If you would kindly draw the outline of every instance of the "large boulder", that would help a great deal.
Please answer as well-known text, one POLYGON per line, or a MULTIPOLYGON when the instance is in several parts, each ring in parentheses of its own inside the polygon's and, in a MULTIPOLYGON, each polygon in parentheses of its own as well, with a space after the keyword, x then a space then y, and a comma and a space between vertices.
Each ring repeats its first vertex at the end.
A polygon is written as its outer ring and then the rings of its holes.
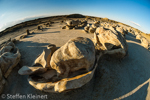
POLYGON ((106 29, 103 27, 99 27, 96 29, 96 33, 94 33, 94 37, 93 41, 96 49, 99 51, 103 51, 105 55, 106 54, 109 54, 116 57, 121 58, 122 58, 126 55, 128 47, 128 46, 125 39, 121 33, 116 32, 116 30, 112 27, 109 28, 111 29, 106 29))
POLYGON ((16 47, 15 47, 14 43, 10 41, 10 42, 3 46, 0 51, 0 67, 6 79, 10 73, 15 66, 19 63, 20 59, 21 56, 18 48, 16 47))
POLYGON ((141 44, 144 48, 148 49, 149 43, 146 38, 142 37, 141 40, 141 44))
MULTIPOLYGON (((51 68, 42 66, 40 65, 33 66, 33 67, 24 66, 17 72, 21 75, 29 75, 28 80, 29 84, 33 86, 35 88, 41 90, 45 92, 52 92, 56 93, 58 92, 62 92, 74 89, 81 87, 91 80, 98 65, 98 63, 100 56, 98 55, 95 56, 95 50, 93 42, 89 39, 87 38, 80 37, 73 39, 69 40, 66 44, 54 52, 52 56, 49 56, 51 60, 50 64, 51 66, 51 68), (63 78, 58 77, 57 75, 66 74, 66 72, 69 76, 67 78, 67 76, 63 78), (61 73, 58 72, 62 71, 61 72, 61 73)), ((45 55, 48 55, 52 53, 50 53, 45 53, 45 55)), ((44 53, 40 54, 43 55, 43 54, 44 53)), ((47 59, 46 62, 48 62, 47 59)))
POLYGON ((123 28, 121 27, 116 27, 117 32, 120 32, 124 37, 126 33, 125 32, 123 28))
POLYGON ((82 23, 78 20, 70 20, 66 21, 66 24, 71 27, 77 26, 79 23, 82 23))
POLYGON ((139 40, 141 40, 142 37, 139 33, 137 36, 136 34, 136 39, 139 40))
POLYGON ((50 63, 52 69, 55 69, 57 72, 57 76, 60 77, 65 78, 63 77, 68 77, 69 73, 77 71, 81 69, 86 69, 84 70, 89 71, 93 66, 95 59, 95 50, 93 42, 90 39, 82 37, 76 37, 78 38, 71 39, 64 45, 56 51, 54 53, 52 56, 50 63))
POLYGON ((2 93, 4 86, 6 82, 6 80, 5 80, 9 75, 14 67, 19 63, 21 55, 20 56, 19 49, 15 47, 14 43, 10 40, 11 41, 7 41, 0 50, 0 94, 2 93))

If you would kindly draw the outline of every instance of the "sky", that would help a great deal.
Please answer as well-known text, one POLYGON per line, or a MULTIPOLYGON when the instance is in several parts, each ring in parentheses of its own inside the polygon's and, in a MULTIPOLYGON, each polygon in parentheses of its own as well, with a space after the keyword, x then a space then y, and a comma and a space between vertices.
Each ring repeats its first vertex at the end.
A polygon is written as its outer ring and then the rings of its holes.
POLYGON ((136 28, 146 33, 150 33, 150 0, 0 0, 0 31, 4 30, 6 28, 25 21, 33 19, 45 17, 49 16, 60 15, 70 14, 77 13, 85 15, 100 17, 104 18, 104 17, 121 22, 136 28))

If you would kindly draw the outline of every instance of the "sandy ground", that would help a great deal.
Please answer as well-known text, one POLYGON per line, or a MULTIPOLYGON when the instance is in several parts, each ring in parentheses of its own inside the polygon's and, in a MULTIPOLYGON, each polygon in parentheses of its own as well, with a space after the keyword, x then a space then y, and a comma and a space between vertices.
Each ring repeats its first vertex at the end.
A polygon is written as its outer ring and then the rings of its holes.
MULTIPOLYGON (((150 97, 148 97, 150 94, 150 85, 147 81, 150 77, 150 52, 141 46, 139 41, 135 39, 135 37, 131 34, 127 34, 126 37, 129 48, 128 49, 129 55, 122 60, 115 59, 110 57, 106 55, 102 57, 99 61, 99 65, 96 70, 95 74, 92 80, 88 83, 82 87, 78 89, 63 93, 47 93, 37 90, 30 85, 29 84, 27 80, 27 76, 22 76, 18 74, 18 70, 19 70, 21 66, 16 66, 10 75, 7 80, 7 83, 5 88, 3 94, 9 94, 13 95, 18 94, 23 95, 30 94, 37 95, 35 94, 42 95, 46 95, 48 96, 48 100, 110 100, 115 99, 121 97, 125 99, 123 100, 144 100, 147 96, 147 100, 150 100, 150 97), (143 84, 145 82, 148 84, 143 84)), ((79 37, 84 37, 93 38, 93 34, 88 34, 83 32, 82 29, 70 30, 62 30, 61 27, 62 26, 60 23, 56 23, 51 27, 47 28, 43 31, 38 31, 33 27, 34 34, 29 35, 28 37, 23 39, 18 43, 15 45, 19 48, 21 55, 21 65, 26 65, 30 66, 36 58, 38 54, 40 54, 43 50, 49 43, 54 44, 58 47, 59 47, 65 44, 70 38, 79 37)), ((0 37, 1 40, 4 37, 0 37)), ((6 97, 4 100, 8 100, 6 97)), ((22 100, 27 100, 25 99, 19 99, 22 100)), ((13 35, 14 37, 17 35, 13 35)), ((40 100, 42 99, 38 99, 36 100, 40 100)))

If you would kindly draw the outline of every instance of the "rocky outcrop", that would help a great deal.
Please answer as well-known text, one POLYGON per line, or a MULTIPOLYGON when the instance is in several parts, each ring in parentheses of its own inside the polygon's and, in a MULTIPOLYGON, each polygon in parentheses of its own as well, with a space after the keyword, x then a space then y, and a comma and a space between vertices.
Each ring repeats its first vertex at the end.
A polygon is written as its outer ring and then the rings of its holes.
POLYGON ((78 37, 79 38, 72 39, 68 41, 65 45, 60 48, 55 52, 54 53, 51 59, 50 63, 51 67, 57 71, 57 76, 60 77, 68 77, 69 73, 72 72, 82 69, 86 69, 86 71, 89 71, 93 66, 95 59, 95 51, 93 42, 89 39, 88 38, 78 37))
POLYGON ((120 32, 125 38, 125 34, 126 34, 124 29, 121 27, 116 27, 117 32, 120 32))
POLYGON ((0 67, 2 71, 4 74, 5 78, 7 78, 13 68, 17 65, 20 60, 21 54, 20 56, 19 49, 16 47, 15 46, 13 42, 10 42, 8 43, 1 48, 0 53, 0 67))
POLYGON ((11 41, 7 43, 1 48, 0 53, 0 93, 1 93, 5 83, 5 79, 3 78, 7 78, 11 72, 14 67, 19 63, 21 55, 20 56, 19 49, 16 47, 15 47, 14 43, 11 41))
MULTIPOLYGON (((75 89, 81 87, 91 80, 94 74, 95 70, 98 65, 98 62, 100 57, 99 55, 95 56, 95 50, 93 42, 90 39, 81 37, 76 37, 78 38, 71 39, 64 45, 53 53, 53 54, 51 52, 47 53, 45 53, 45 55, 49 55, 52 54, 52 56, 48 56, 50 57, 50 68, 41 65, 33 65, 33 67, 24 66, 17 72, 21 75, 29 75, 28 79, 30 86, 31 84, 34 88, 47 92, 60 92, 67 91, 73 89, 75 89), (61 74, 63 76, 60 78, 61 74)), ((48 59, 48 57, 46 56, 44 56, 44 59, 48 59)), ((39 57, 44 54, 42 53, 39 57)), ((46 62, 44 61, 48 62, 48 60, 43 61, 46 62)))
POLYGON ((139 40, 141 40, 142 37, 139 33, 137 36, 136 34, 136 39, 139 40))
POLYGON ((144 48, 148 49, 149 45, 149 43, 146 38, 142 37, 141 40, 141 44, 144 48))
POLYGON ((74 89, 81 87, 87 83, 91 80, 98 65, 98 62, 100 57, 98 56, 97 55, 97 59, 93 69, 88 72, 78 71, 78 73, 76 73, 76 76, 68 78, 65 78, 61 80, 54 82, 50 82, 48 81, 47 83, 47 80, 44 80, 47 78, 52 77, 56 74, 54 70, 50 70, 50 71, 41 75, 39 76, 41 77, 37 77, 36 75, 36 77, 32 75, 33 76, 29 76, 28 80, 30 85, 31 85, 35 88, 41 90, 45 92, 51 92, 58 93, 74 89), (44 76, 45 78, 45 79, 41 78, 44 76))
POLYGON ((44 49, 42 53, 34 62, 32 66, 38 64, 42 65, 44 68, 52 68, 50 66, 50 62, 52 54, 56 51, 56 45, 52 44, 51 44, 47 46, 47 49, 44 49))
POLYGON ((65 22, 67 23, 66 24, 71 27, 77 26, 80 22, 79 20, 69 20, 65 22))
POLYGON ((87 25, 87 21, 85 20, 80 20, 82 21, 78 20, 67 20, 66 23, 66 25, 61 28, 64 29, 76 29, 84 27, 87 25))
POLYGON ((106 54, 109 54, 115 57, 122 58, 126 55, 128 47, 125 39, 122 35, 122 34, 115 31, 113 27, 110 27, 110 29, 105 29, 104 27, 100 27, 98 28, 97 29, 95 35, 94 33, 94 38, 93 40, 95 47, 98 51, 103 51, 105 55, 106 54))

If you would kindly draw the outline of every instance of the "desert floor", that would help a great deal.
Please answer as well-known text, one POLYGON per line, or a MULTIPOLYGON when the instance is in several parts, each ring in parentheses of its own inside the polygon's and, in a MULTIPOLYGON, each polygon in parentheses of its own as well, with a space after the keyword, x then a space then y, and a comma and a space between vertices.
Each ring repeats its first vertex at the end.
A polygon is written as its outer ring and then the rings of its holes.
MULTIPOLYGON (((36 95, 34 94, 43 95, 48 95, 48 99, 51 100, 106 100, 110 100, 118 98, 122 96, 123 96, 124 100, 143 100, 147 98, 147 100, 150 100, 150 82, 146 84, 142 85, 145 82, 150 78, 150 52, 146 49, 141 46, 139 41, 134 38, 136 37, 129 33, 126 37, 127 42, 129 47, 128 48, 128 56, 121 60, 112 58, 106 55, 102 56, 98 63, 99 63, 99 65, 96 70, 95 74, 92 80, 81 88, 62 93, 48 93, 37 90, 28 83, 27 78, 29 76, 22 76, 18 74, 18 70, 24 65, 31 66, 31 65, 36 58, 43 50, 49 43, 54 44, 58 47, 62 46, 63 45, 70 39, 76 37, 87 37, 91 39, 92 39, 94 35, 83 32, 82 29, 68 30, 63 30, 60 28, 64 25, 57 22, 56 22, 50 27, 48 27, 43 30, 45 31, 37 31, 36 26, 28 27, 28 30, 29 29, 34 32, 34 33, 30 35, 26 38, 19 40, 21 41, 15 45, 19 48, 21 55, 21 66, 16 66, 13 70, 9 76, 7 80, 7 83, 4 89, 3 94, 14 94, 18 93, 22 95, 29 94, 31 94, 36 95)), ((21 34, 25 34, 25 31, 27 28, 23 28, 16 32, 0 37, 1 42, 5 41, 11 37, 12 38, 19 38, 21 34)), ((88 22, 91 23, 93 22, 88 22)))

